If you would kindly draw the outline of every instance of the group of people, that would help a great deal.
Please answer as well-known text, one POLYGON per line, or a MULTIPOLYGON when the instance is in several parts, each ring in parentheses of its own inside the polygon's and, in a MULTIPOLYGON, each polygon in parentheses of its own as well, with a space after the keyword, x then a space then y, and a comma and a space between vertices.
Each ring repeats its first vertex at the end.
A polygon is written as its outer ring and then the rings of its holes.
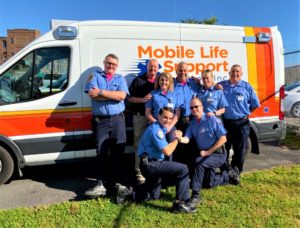
POLYGON ((229 183, 239 184, 240 180, 250 128, 248 117, 260 104, 253 88, 246 82, 242 80, 242 66, 233 64, 229 73, 229 79, 216 84, 213 80, 213 71, 205 70, 202 74, 202 84, 198 79, 188 76, 188 64, 184 62, 178 63, 176 71, 177 77, 173 79, 169 73, 159 73, 159 62, 155 59, 150 59, 147 64, 147 72, 141 76, 136 77, 128 88, 124 77, 116 73, 119 61, 117 56, 109 53, 104 60, 104 71, 95 71, 89 78, 85 90, 92 100, 93 126, 97 144, 97 172, 98 180, 96 185, 84 193, 89 197, 97 197, 106 195, 106 191, 115 187, 117 192, 117 202, 122 203, 129 195, 136 200, 159 199, 162 182, 166 181, 176 186, 176 197, 173 207, 174 212, 196 212, 196 207, 201 201, 200 191, 204 187, 212 187, 229 183), (133 120, 136 180, 139 184, 134 190, 122 182, 121 163, 120 159, 124 151, 126 141, 125 118, 123 113, 126 99, 130 104, 133 120), (228 164, 228 154, 232 147, 234 152, 230 166, 228 164), (191 187, 191 195, 188 193, 191 187))

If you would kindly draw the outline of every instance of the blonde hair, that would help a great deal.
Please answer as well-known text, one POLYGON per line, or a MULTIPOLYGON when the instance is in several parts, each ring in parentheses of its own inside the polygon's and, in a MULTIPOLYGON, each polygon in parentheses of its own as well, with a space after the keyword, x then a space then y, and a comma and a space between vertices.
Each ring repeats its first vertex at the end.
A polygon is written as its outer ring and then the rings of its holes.
POLYGON ((164 77, 168 79, 169 81, 168 91, 173 91, 174 89, 174 81, 172 76, 170 76, 172 75, 166 72, 162 72, 161 74, 160 72, 160 75, 156 77, 155 83, 154 85, 154 89, 156 89, 160 88, 159 83, 160 78, 164 77))
POLYGON ((213 79, 214 77, 213 76, 213 72, 211 70, 207 69, 208 70, 204 70, 201 75, 202 77, 208 75, 210 75, 213 79))

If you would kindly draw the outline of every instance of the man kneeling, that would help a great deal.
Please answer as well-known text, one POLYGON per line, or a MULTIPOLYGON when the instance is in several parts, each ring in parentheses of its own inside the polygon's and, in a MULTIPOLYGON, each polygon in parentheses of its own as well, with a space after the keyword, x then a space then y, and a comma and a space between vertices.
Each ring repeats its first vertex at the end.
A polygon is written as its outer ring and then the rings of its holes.
POLYGON ((213 116, 208 117, 203 111, 203 106, 201 100, 196 97, 191 100, 190 104, 191 114, 195 117, 190 123, 185 135, 183 138, 179 138, 179 142, 184 143, 188 143, 192 137, 194 138, 198 147, 197 155, 194 161, 192 180, 192 188, 191 205, 195 206, 201 202, 200 192, 204 184, 209 186, 207 187, 215 187, 215 186, 228 184, 228 171, 226 163, 227 158, 227 154, 223 146, 226 141, 226 132, 220 119, 213 116), (216 168, 220 168, 220 173, 216 174, 216 168), (206 179, 208 183, 204 183, 206 179))
MULTIPOLYGON (((173 211, 178 212, 191 213, 196 212, 196 207, 191 206, 189 196, 189 174, 187 166, 183 164, 171 161, 164 160, 165 156, 170 156, 174 151, 178 143, 178 139, 182 137, 182 131, 175 131, 173 135, 173 140, 169 143, 167 142, 166 135, 168 127, 173 119, 174 113, 173 109, 164 106, 159 112, 158 120, 149 126, 144 133, 139 143, 138 150, 138 154, 141 160, 140 167, 142 174, 146 179, 145 183, 137 188, 135 192, 135 200, 157 199, 160 197, 161 187, 161 178, 167 178, 170 180, 174 180, 176 187, 176 199, 173 206, 173 211)), ((127 189, 119 189, 118 192, 119 202, 123 201, 125 196, 132 192, 127 189)))

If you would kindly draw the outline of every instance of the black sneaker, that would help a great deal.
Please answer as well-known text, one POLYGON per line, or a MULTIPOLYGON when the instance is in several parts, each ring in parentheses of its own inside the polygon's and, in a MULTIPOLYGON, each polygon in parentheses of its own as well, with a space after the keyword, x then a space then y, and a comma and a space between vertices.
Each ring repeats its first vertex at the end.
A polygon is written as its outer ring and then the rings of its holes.
POLYGON ((228 173, 229 179, 229 183, 233 185, 239 185, 240 183, 240 173, 237 167, 234 167, 230 169, 228 173))
POLYGON ((128 188, 127 187, 122 185, 118 183, 116 185, 117 191, 117 195, 116 200, 118 204, 123 204, 125 201, 127 199, 131 197, 132 197, 133 193, 133 191, 132 187, 128 188))
POLYGON ((173 212, 176 213, 194 213, 198 210, 196 208, 189 203, 187 202, 182 201, 178 202, 175 202, 173 206, 173 212))
POLYGON ((201 199, 200 195, 192 195, 191 199, 189 201, 191 206, 195 207, 199 204, 200 204, 202 200, 201 199))

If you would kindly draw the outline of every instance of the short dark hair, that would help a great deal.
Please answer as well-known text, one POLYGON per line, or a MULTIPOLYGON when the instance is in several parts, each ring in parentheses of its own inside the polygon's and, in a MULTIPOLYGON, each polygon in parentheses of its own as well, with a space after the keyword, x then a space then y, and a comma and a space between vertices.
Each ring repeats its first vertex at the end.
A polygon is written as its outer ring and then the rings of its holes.
POLYGON ((118 57, 117 56, 117 55, 111 53, 109 54, 105 57, 105 61, 107 58, 112 58, 118 60, 119 61, 118 57))
POLYGON ((159 110, 159 115, 162 115, 163 112, 166 111, 170 112, 174 114, 174 109, 173 109, 169 107, 164 107, 159 110))

